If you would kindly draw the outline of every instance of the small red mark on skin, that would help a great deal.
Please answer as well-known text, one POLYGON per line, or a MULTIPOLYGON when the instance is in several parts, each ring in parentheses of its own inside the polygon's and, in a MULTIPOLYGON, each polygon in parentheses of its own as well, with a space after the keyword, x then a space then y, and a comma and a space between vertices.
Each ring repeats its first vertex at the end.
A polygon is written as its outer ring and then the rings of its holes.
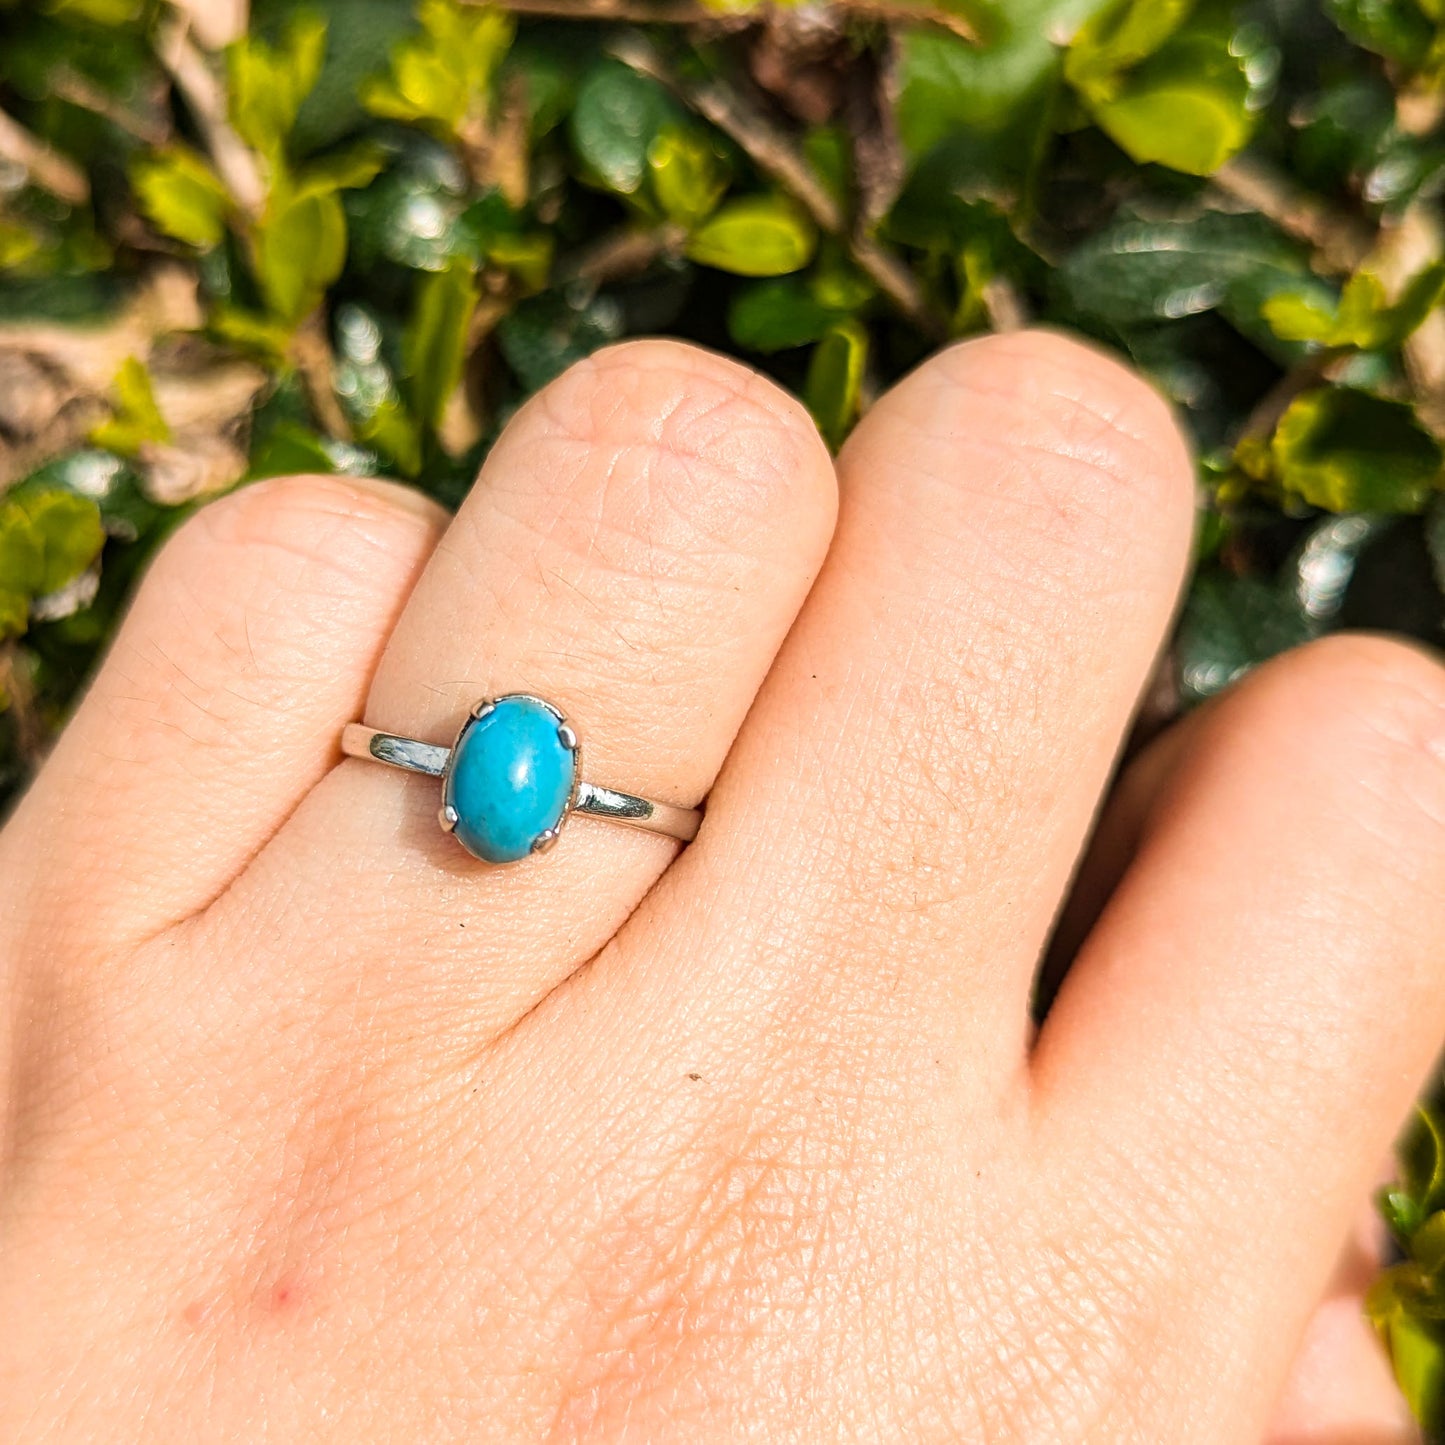
POLYGON ((199 1327, 205 1320, 207 1313, 207 1307, 203 1301, 194 1301, 186 1306, 182 1312, 182 1317, 185 1323, 192 1327, 199 1327))
POLYGON ((295 1311, 300 1305, 302 1293, 301 1285, 293 1279, 283 1279, 274 1286, 271 1292, 269 1302, 271 1311, 275 1313, 286 1313, 295 1311))

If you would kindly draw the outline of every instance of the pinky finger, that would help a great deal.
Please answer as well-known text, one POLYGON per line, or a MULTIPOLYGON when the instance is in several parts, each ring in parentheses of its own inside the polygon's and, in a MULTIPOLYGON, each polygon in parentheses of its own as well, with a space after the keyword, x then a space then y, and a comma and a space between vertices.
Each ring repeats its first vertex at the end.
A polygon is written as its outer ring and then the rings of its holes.
POLYGON ((212 901, 335 762, 340 724, 358 713, 386 635, 440 533, 443 511, 418 493, 384 482, 316 476, 263 481, 213 503, 187 522, 156 557, 104 664, 56 749, 0 841, 0 919, 33 917, 52 940, 57 932, 99 953, 154 934, 212 901))
POLYGON ((1421 1435, 1394 1380, 1386 1355, 1365 1316, 1364 1297, 1379 1268, 1383 1231, 1371 1207, 1364 1208, 1358 1228, 1343 1253, 1335 1277, 1305 1329, 1264 1445, 1419 1445, 1421 1435))

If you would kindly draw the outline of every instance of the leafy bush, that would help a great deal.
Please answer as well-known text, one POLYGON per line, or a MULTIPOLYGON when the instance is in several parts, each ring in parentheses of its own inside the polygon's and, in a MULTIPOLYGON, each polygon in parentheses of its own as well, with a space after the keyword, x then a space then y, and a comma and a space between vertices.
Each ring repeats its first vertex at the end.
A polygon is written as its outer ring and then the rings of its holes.
MULTIPOLYGON (((1146 721, 1153 726, 1284 648, 1342 625, 1381 625, 1439 643, 1445 618, 1445 249, 1438 199, 1445 172, 1445 3, 1437 0, 866 0, 760 10, 741 0, 515 0, 507 10, 444 0, 253 1, 75 0, 0 0, 0 800, 14 793, 45 748, 151 549, 200 499, 258 477, 299 470, 396 473, 455 504, 496 433, 524 398, 588 351, 634 332, 671 332, 738 353, 800 393, 835 446, 875 395, 945 339, 1036 320, 1072 326, 1125 351, 1176 403, 1197 441, 1205 516, 1191 596, 1146 721)), ((1384 1208, 1407 1259, 1382 1280, 1371 1306, 1416 1409, 1439 1424, 1445 1383, 1445 1144, 1426 1114, 1384 1208)))

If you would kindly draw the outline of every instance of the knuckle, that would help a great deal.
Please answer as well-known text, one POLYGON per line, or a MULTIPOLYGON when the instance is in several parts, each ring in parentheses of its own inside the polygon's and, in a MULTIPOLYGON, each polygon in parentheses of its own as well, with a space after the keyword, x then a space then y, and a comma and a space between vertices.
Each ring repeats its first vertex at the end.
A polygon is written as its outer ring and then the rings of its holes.
POLYGON ((1040 331, 997 337, 980 343, 973 365, 993 377, 992 387, 1006 389, 1015 399, 1007 416, 1024 441, 1077 466, 1069 470, 1067 484, 1077 487, 1094 477, 1106 501, 1118 498, 1129 505, 1147 504, 1190 515, 1194 505, 1192 468, 1183 436, 1164 398, 1136 372, 1102 351, 1062 335, 1040 331))
POLYGON ((799 403, 748 367, 679 342, 652 340, 623 343, 599 352, 572 367, 537 398, 536 425, 522 426, 514 443, 527 448, 540 441, 559 459, 569 487, 602 487, 600 522, 607 529, 645 537, 653 545, 685 551, 700 537, 751 550, 786 531, 788 546, 796 546, 797 530, 831 526, 834 487, 831 461, 809 417, 799 403))
POLYGON ((1278 661, 1264 685, 1288 700, 1289 716, 1296 726, 1302 712, 1327 731, 1322 741, 1338 774, 1369 799, 1371 815, 1394 831, 1425 826, 1436 832, 1445 829, 1445 670, 1421 649, 1404 642, 1383 637, 1342 634, 1315 642, 1278 661))
POLYGON ((292 577, 296 568, 366 577, 375 571, 378 556, 405 556, 409 566, 419 539, 432 539, 440 529, 445 513, 424 498, 392 484, 326 475, 299 475, 264 480, 231 493, 203 508, 175 534, 157 564, 211 569, 218 553, 244 553, 254 566, 262 553, 292 577))
POLYGON ((1026 530, 1041 533, 1054 556, 1062 543, 1087 556, 1095 567, 1101 553, 1140 552, 1145 542, 1150 556, 1173 561, 1190 529, 1195 508, 1193 470, 1184 437, 1163 397, 1128 367, 1085 344, 1051 332, 1036 331, 989 337, 957 344, 935 357, 878 409, 903 408, 892 415, 909 433, 947 446, 950 457, 967 448, 981 463, 959 488, 956 466, 943 478, 935 457, 923 480, 944 481, 967 497, 983 492, 1026 530))

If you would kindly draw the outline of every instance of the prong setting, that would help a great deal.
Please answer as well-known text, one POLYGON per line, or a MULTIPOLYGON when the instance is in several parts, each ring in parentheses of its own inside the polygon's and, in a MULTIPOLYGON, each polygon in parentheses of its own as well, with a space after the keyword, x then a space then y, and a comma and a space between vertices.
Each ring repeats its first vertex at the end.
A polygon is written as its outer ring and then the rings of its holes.
POLYGON ((570 724, 564 721, 558 726, 558 738, 564 748, 574 752, 577 748, 579 740, 577 734, 570 724))
POLYGON ((557 842, 559 837, 559 829, 553 828, 543 832, 534 840, 531 850, 533 854, 542 854, 551 850, 557 842))
POLYGON ((470 715, 473 720, 481 720, 495 710, 496 704, 494 700, 484 699, 475 704, 471 710, 470 715))
POLYGON ((444 804, 439 811, 438 820, 443 831, 449 834, 454 832, 460 819, 457 809, 452 804, 444 804))

